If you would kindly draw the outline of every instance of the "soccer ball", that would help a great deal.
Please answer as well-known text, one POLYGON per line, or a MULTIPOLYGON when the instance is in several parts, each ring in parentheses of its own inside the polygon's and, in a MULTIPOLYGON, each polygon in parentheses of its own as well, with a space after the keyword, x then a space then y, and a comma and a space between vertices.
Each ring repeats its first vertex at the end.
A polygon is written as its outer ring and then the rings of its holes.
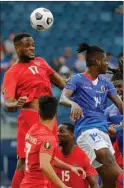
POLYGON ((36 9, 32 12, 30 16, 30 20, 31 26, 35 29, 39 31, 47 30, 52 26, 53 22, 53 16, 52 14, 48 9, 44 8, 38 8, 36 9))

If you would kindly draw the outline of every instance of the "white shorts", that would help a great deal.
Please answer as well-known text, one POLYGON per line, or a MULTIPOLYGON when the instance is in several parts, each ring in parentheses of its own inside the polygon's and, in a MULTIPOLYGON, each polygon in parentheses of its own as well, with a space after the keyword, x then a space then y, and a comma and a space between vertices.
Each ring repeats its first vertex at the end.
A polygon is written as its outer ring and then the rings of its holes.
POLYGON ((88 156, 93 167, 96 168, 98 168, 103 165, 94 159, 96 159, 96 155, 94 150, 98 150, 104 148, 108 148, 113 155, 115 152, 112 145, 111 141, 108 134, 101 131, 95 128, 93 129, 91 129, 81 133, 82 134, 78 137, 77 142, 77 144, 88 156))

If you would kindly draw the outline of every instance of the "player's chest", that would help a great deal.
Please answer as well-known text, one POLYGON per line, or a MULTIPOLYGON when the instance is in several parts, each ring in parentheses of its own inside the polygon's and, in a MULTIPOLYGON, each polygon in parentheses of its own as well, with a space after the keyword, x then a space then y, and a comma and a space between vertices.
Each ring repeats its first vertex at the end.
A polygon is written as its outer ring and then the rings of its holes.
POLYGON ((41 79, 43 80, 47 78, 47 72, 46 67, 45 67, 41 65, 29 64, 31 65, 26 66, 20 70, 19 79, 19 81, 27 81, 25 80, 31 81, 35 79, 36 80, 41 80, 41 79))
POLYGON ((97 82, 97 83, 89 81, 85 82, 83 82, 81 81, 78 85, 78 86, 80 93, 85 94, 88 96, 92 97, 97 96, 104 96, 102 97, 107 96, 108 90, 106 86, 107 85, 101 84, 103 83, 97 82))

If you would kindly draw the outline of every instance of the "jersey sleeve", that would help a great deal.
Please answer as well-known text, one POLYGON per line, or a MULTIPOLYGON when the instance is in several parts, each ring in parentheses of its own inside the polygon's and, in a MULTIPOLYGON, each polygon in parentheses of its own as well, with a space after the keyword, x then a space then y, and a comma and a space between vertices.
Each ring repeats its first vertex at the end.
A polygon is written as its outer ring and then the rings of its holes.
POLYGON ((55 141, 51 139, 48 137, 47 137, 43 140, 42 141, 40 147, 40 153, 44 153, 48 154, 52 156, 56 148, 54 147, 56 146, 55 141))
POLYGON ((77 79, 78 81, 77 75, 73 75, 67 83, 65 87, 67 89, 71 89, 69 90, 75 91, 77 87, 77 79))
POLYGON ((2 87, 2 92, 4 99, 11 98, 15 98, 16 90, 17 82, 17 78, 15 77, 15 73, 13 72, 6 72, 4 76, 2 87))
POLYGON ((84 169, 86 173, 87 178, 89 176, 93 176, 97 175, 97 171, 91 166, 90 161, 87 155, 84 153, 83 156, 84 169))
POLYGON ((112 82, 108 82, 107 86, 108 84, 108 96, 110 96, 117 95, 117 91, 112 82))
POLYGON ((47 75, 50 76, 54 74, 55 74, 55 70, 52 69, 44 59, 42 59, 44 63, 47 70, 47 75))

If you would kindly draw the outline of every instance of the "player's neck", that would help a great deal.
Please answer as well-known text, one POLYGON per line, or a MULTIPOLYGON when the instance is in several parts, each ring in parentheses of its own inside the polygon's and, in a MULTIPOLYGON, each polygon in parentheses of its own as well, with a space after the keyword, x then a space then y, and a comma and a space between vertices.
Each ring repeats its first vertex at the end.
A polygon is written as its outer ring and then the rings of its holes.
POLYGON ((89 76, 94 79, 94 80, 98 77, 99 73, 91 68, 87 68, 84 73, 85 74, 89 76))
POLYGON ((45 126, 48 127, 52 132, 54 125, 54 119, 52 120, 46 120, 40 119, 40 123, 45 126))
POLYGON ((68 155, 72 152, 75 147, 75 143, 73 142, 71 142, 66 145, 67 146, 62 147, 62 152, 64 155, 68 155))
POLYGON ((26 62, 27 63, 31 61, 32 60, 27 57, 19 57, 19 59, 18 63, 20 64, 26 62))

